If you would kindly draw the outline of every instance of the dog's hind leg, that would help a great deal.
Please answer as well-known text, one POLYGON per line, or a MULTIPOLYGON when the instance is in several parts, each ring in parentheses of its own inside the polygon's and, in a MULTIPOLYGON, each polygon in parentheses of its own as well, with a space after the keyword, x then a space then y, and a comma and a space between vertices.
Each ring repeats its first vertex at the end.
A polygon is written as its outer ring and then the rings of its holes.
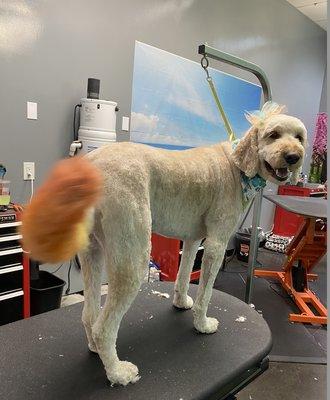
POLYGON ((109 288, 106 301, 96 322, 93 327, 93 338, 97 348, 100 357, 104 365, 108 379, 113 383, 125 385, 136 382, 139 378, 138 373, 138 368, 133 364, 127 361, 123 361, 119 360, 116 349, 116 344, 119 327, 123 317, 136 297, 141 284, 146 273, 150 256, 151 238, 151 221, 148 227, 148 219, 140 217, 138 223, 139 227, 136 227, 136 219, 130 215, 130 222, 126 225, 122 222, 125 218, 113 220, 112 228, 106 231, 106 236, 109 240, 106 261, 107 273, 108 271, 109 288))
POLYGON ((183 309, 188 309, 192 308, 193 304, 193 300, 188 294, 189 285, 190 279, 190 275, 193 268, 194 261, 201 241, 186 240, 183 244, 183 248, 181 260, 178 274, 176 279, 174 291, 174 296, 173 305, 178 308, 183 309))
POLYGON ((202 333, 212 333, 216 332, 218 325, 218 320, 215 318, 206 317, 209 302, 212 294, 212 290, 214 282, 220 267, 221 261, 224 255, 227 243, 226 241, 221 241, 211 238, 207 238, 204 243, 204 253, 202 263, 200 282, 197 295, 194 306, 194 325, 197 330, 202 333))
POLYGON ((91 234, 89 247, 84 251, 79 254, 79 259, 81 264, 84 286, 84 304, 82 316, 82 320, 86 333, 88 341, 88 346, 91 351, 98 352, 92 337, 92 327, 96 320, 100 311, 101 291, 101 283, 102 271, 104 263, 104 254, 100 244, 94 234, 91 234))

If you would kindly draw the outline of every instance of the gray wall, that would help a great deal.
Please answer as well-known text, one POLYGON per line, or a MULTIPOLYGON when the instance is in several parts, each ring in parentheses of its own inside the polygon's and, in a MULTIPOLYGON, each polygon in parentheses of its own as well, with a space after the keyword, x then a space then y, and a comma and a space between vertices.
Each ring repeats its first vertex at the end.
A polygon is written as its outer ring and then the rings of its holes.
MULTIPOLYGON (((259 64, 267 73, 272 86, 274 99, 278 102, 286 104, 290 112, 303 120, 312 135, 316 113, 319 109, 325 67, 326 47, 326 33, 319 27, 284 0, 120 0, 59 0, 55 1, 37 0, 2 0, 0 4, 0 22, 1 26, 0 47, 1 64, 0 116, 1 124, 0 161, 8 167, 8 177, 12 182, 12 194, 16 201, 25 202, 29 195, 29 184, 22 181, 22 161, 36 161, 36 185, 43 179, 48 168, 58 159, 67 155, 72 136, 72 119, 73 107, 85 93, 87 77, 101 78, 101 97, 118 101, 120 108, 118 121, 130 112, 134 41, 138 40, 161 48, 179 55, 198 61, 197 46, 204 42, 259 64), (26 101, 37 101, 39 117, 37 121, 26 120, 26 101)), ((233 72, 230 68, 211 63, 214 67, 233 72)), ((127 137, 118 130, 118 135, 122 140, 127 137)))
POLYGON ((320 108, 319 111, 322 112, 327 112, 327 66, 325 70, 323 85, 322 88, 320 104, 320 108))

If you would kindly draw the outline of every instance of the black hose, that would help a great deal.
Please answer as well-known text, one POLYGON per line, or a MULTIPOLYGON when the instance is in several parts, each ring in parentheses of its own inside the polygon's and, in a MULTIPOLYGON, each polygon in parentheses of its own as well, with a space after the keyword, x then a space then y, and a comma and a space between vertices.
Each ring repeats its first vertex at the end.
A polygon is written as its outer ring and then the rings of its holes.
POLYGON ((74 258, 75 261, 78 268, 79 269, 81 269, 81 266, 79 258, 77 254, 76 254, 74 258))
POLYGON ((74 141, 77 140, 78 140, 78 130, 76 128, 76 111, 78 107, 81 107, 81 104, 77 104, 76 106, 75 104, 74 110, 73 127, 73 135, 74 141))
POLYGON ((70 292, 71 284, 71 275, 70 277, 72 265, 72 260, 70 260, 69 268, 68 269, 68 273, 67 288, 65 293, 66 293, 67 296, 70 292))

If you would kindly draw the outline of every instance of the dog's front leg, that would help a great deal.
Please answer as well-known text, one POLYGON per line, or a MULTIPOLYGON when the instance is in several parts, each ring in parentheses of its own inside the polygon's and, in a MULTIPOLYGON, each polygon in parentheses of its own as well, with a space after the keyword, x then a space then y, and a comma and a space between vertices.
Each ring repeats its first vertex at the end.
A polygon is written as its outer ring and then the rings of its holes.
POLYGON ((181 260, 178 274, 176 280, 175 285, 173 305, 178 308, 183 309, 188 309, 192 308, 193 304, 192 298, 188 295, 188 291, 190 279, 190 275, 193 268, 194 261, 200 244, 200 240, 197 241, 185 240, 183 244, 183 248, 181 260))
POLYGON ((226 242, 211 238, 207 238, 204 243, 204 253, 202 263, 200 281, 196 300, 193 308, 194 314, 194 325, 197 330, 202 333, 212 333, 216 332, 218 325, 218 319, 207 317, 207 311, 212 292, 213 285, 220 267, 226 247, 226 242))

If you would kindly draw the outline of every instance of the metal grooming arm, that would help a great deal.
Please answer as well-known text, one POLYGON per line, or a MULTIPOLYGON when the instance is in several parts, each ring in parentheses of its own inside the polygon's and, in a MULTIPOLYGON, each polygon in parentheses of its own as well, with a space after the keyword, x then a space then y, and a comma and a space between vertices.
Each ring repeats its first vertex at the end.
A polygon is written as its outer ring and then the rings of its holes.
MULTIPOLYGON (((200 54, 250 72, 257 77, 262 87, 264 99, 264 103, 272 99, 270 85, 267 77, 264 71, 257 65, 240 58, 211 47, 205 44, 199 46, 198 53, 200 54)), ((259 244, 259 228, 262 200, 263 192, 261 189, 256 195, 254 199, 252 229, 248 266, 246 287, 245 298, 245 302, 249 304, 251 303, 252 288, 253 282, 254 268, 256 263, 259 244)))

